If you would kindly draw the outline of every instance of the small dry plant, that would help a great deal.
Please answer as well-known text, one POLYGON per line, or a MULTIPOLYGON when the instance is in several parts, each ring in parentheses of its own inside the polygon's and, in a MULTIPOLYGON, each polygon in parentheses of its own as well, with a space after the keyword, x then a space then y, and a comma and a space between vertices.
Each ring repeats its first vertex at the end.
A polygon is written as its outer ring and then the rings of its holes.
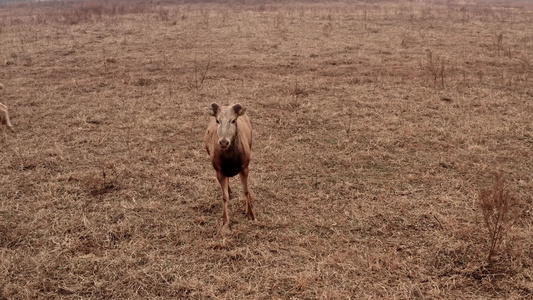
POLYGON ((189 84, 189 88, 192 90, 198 90, 203 86, 204 82, 207 77, 207 74, 210 68, 210 64, 211 62, 209 58, 207 61, 205 67, 200 67, 195 57, 194 61, 193 78, 188 82, 189 84))
POLYGON ((511 195, 504 183, 501 172, 494 175, 494 181, 492 187, 487 190, 481 190, 479 197, 479 204, 483 217, 484 223, 487 229, 489 241, 487 260, 488 264, 491 265, 494 257, 508 232, 518 219, 519 215, 519 208, 517 199, 511 195))
POLYGON ((108 168, 110 174, 105 173, 107 168, 101 167, 101 176, 90 176, 86 178, 85 183, 87 187, 88 192, 93 196, 97 196, 102 195, 114 190, 118 190, 120 183, 122 174, 118 172, 114 166, 110 165, 108 168))
POLYGON ((429 49, 425 51, 427 51, 427 62, 426 69, 428 73, 433 80, 433 84, 436 85, 439 79, 443 88, 444 88, 445 84, 445 77, 446 59, 445 59, 437 54, 435 54, 429 49))
POLYGON ((503 49, 503 33, 500 33, 496 35, 497 45, 497 51, 499 57, 503 49))
POLYGON ((496 35, 496 41, 497 55, 500 56, 503 52, 503 55, 509 58, 512 58, 512 52, 511 47, 508 47, 506 50, 503 44, 504 34, 502 33, 500 33, 496 35))

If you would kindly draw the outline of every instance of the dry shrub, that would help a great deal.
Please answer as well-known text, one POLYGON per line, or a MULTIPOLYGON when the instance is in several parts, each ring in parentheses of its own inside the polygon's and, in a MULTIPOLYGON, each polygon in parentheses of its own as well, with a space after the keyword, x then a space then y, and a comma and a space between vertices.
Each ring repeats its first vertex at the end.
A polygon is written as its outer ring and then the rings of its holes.
POLYGON ((109 5, 104 3, 96 2, 87 2, 73 7, 69 10, 64 10, 62 14, 65 23, 70 24, 75 24, 92 21, 98 20, 102 20, 104 16, 111 16, 117 14, 117 12, 121 10, 117 5, 109 5))
POLYGON ((99 1, 67 2, 62 4, 68 6, 59 9, 59 13, 51 11, 49 13, 49 18, 54 19, 58 22, 72 25, 82 23, 101 21, 107 18, 115 18, 127 14, 139 14, 157 12, 160 20, 169 20, 169 11, 162 8, 156 9, 156 5, 149 4, 139 1, 99 1))
POLYGON ((195 57, 194 61, 192 78, 188 80, 190 90, 197 90, 201 89, 204 84, 205 79, 206 81, 208 70, 209 72, 211 62, 209 58, 204 66, 199 65, 195 57))
POLYGON ((497 51, 499 57, 500 55, 500 54, 503 49, 503 33, 500 33, 496 35, 497 43, 497 51))
POLYGON ((437 81, 440 79, 443 89, 445 85, 444 79, 445 77, 446 59, 445 59, 437 54, 435 54, 429 49, 427 49, 427 64, 426 68, 428 72, 429 77, 433 78, 433 84, 437 86, 437 81))
POLYGON ((479 200, 479 204, 482 213, 485 226, 486 226, 489 240, 489 246, 487 250, 487 261, 489 265, 491 265, 494 257, 503 241, 510 229, 518 219, 519 215, 519 211, 518 200, 508 191, 502 178, 501 172, 494 175, 494 181, 491 188, 480 192, 479 200))

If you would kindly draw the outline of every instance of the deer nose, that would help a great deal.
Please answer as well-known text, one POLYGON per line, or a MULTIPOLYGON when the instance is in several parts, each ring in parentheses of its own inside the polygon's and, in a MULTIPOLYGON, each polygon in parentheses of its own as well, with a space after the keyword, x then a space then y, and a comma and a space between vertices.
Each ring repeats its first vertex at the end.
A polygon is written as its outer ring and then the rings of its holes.
POLYGON ((224 149, 228 147, 229 145, 229 140, 227 139, 222 139, 218 141, 220 142, 219 143, 220 147, 224 149))

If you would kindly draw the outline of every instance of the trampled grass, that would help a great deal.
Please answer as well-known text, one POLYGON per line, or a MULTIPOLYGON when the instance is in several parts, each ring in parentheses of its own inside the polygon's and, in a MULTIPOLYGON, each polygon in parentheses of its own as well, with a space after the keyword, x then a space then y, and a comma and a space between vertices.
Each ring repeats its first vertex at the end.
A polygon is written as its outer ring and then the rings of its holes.
POLYGON ((15 134, 0 126, 0 299, 210 299, 411 299, 415 298, 444 299, 531 299, 533 288, 532 190, 533 100, 532 76, 533 8, 526 1, 511 2, 407 1, 291 3, 261 2, 188 3, 156 2, 53 2, 0 4, 0 80, 7 88, 0 101, 9 107, 15 134), (235 197, 229 202, 233 236, 221 237, 221 193, 202 141, 209 117, 203 111, 212 102, 227 104, 239 102, 247 107, 254 131, 250 182, 257 222, 246 221, 238 178, 231 181, 235 197), (516 200, 521 215, 507 232, 487 269, 488 237, 478 202, 480 189, 491 188, 493 172, 500 172, 516 200))

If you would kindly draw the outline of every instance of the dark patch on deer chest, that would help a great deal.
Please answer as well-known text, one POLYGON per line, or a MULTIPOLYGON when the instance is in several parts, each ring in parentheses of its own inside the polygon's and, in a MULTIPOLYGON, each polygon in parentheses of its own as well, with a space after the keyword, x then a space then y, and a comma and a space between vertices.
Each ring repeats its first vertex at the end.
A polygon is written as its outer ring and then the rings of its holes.
POLYGON ((227 177, 232 177, 240 173, 242 169, 242 161, 240 153, 236 151, 229 150, 227 151, 221 152, 220 157, 220 166, 222 174, 227 177))

